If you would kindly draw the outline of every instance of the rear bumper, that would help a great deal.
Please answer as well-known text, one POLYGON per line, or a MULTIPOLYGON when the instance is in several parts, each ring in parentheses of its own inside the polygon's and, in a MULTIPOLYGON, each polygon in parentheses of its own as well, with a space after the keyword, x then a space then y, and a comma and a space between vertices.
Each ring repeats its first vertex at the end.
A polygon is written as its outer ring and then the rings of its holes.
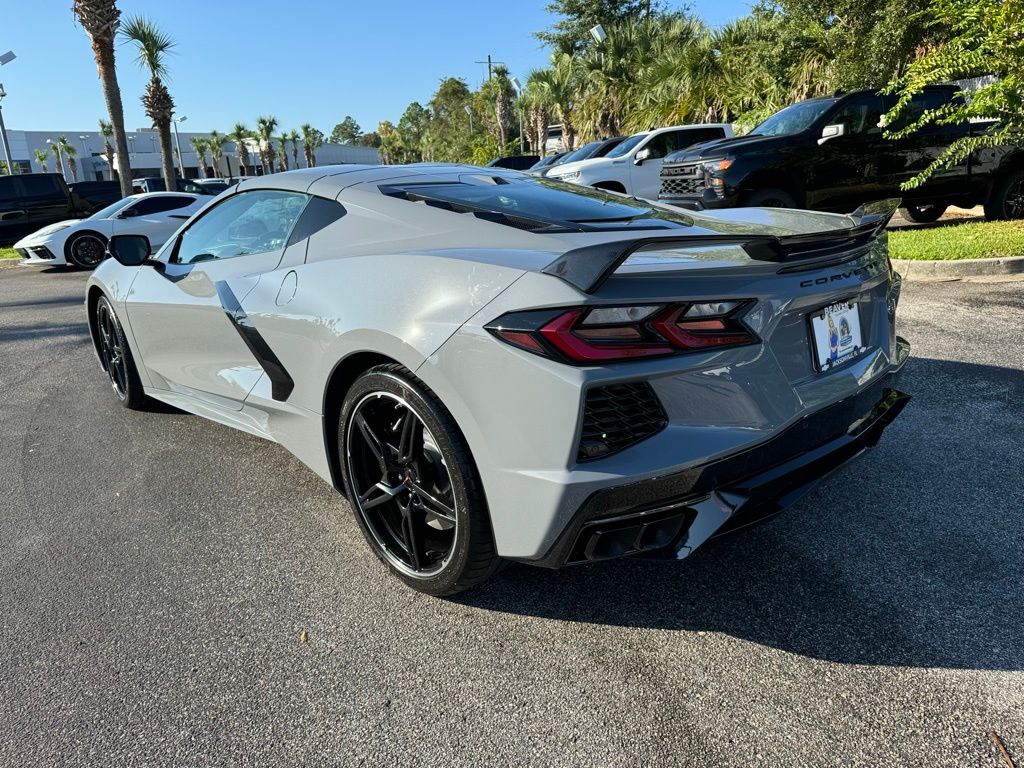
POLYGON ((588 497, 550 549, 541 558, 523 561, 550 568, 630 555, 683 559, 710 537, 754 524, 777 514, 816 486, 823 478, 878 442, 884 429, 896 418, 911 398, 892 387, 893 375, 889 375, 857 394, 810 415, 762 444, 720 459, 665 476, 600 490, 588 497))

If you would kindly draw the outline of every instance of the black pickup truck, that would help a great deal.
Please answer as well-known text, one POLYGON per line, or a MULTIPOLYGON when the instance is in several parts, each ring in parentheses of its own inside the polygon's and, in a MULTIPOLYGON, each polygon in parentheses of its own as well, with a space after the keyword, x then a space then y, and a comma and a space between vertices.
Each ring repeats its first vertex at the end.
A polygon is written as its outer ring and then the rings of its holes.
POLYGON ((33 173, 0 176, 0 246, 10 245, 26 235, 52 223, 80 217, 83 213, 81 204, 70 191, 63 178, 58 174, 33 173))
MULTIPOLYGON (((799 102, 782 109, 746 135, 702 143, 669 155, 662 164, 660 198, 662 202, 698 210, 746 206, 790 207, 849 213, 864 202, 889 197, 902 197, 905 217, 917 222, 936 221, 950 204, 970 208, 981 203, 989 219, 1024 218, 1024 148, 1004 147, 978 150, 958 165, 938 173, 918 189, 902 190, 900 185, 917 175, 957 138, 987 129, 991 123, 927 126, 899 140, 885 139, 880 122, 896 98, 865 90, 799 102)), ((905 126, 923 113, 959 97, 956 86, 930 86, 914 98, 899 120, 905 126)))

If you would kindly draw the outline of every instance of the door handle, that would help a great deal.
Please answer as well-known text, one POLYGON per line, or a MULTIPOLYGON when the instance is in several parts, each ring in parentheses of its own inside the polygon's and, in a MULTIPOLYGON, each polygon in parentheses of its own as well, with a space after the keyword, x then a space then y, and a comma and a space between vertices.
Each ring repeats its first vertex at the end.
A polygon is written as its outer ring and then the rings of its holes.
POLYGON ((5 220, 23 217, 27 215, 27 212, 24 210, 13 210, 0 214, 0 220, 5 220))

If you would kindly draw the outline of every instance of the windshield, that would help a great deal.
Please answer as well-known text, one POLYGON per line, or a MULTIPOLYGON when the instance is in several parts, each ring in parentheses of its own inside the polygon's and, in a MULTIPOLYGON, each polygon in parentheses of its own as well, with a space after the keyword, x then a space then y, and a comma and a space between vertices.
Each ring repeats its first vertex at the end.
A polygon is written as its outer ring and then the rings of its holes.
POLYGON ((642 133, 631 136, 626 139, 605 156, 613 158, 624 156, 640 143, 648 134, 646 133, 642 133))
POLYGON ((597 148, 603 142, 595 141, 587 144, 569 153, 559 160, 557 164, 562 164, 584 159, 588 158, 591 152, 597 148))
POLYGON ((98 220, 111 218, 120 211, 136 201, 135 198, 124 198, 96 212, 87 218, 90 220, 98 220))
POLYGON ((829 108, 835 103, 836 99, 817 99, 791 105, 774 114, 754 129, 749 135, 778 136, 791 135, 805 131, 829 108))

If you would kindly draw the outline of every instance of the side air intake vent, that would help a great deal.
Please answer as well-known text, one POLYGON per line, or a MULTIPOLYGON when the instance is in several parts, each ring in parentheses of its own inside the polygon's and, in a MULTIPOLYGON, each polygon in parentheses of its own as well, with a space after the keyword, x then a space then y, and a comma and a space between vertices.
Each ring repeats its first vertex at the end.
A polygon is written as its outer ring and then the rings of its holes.
POLYGON ((577 458, 580 462, 601 458, 622 450, 652 436, 663 429, 668 423, 667 415, 649 384, 645 382, 600 386, 588 390, 584 410, 583 430, 577 458))

